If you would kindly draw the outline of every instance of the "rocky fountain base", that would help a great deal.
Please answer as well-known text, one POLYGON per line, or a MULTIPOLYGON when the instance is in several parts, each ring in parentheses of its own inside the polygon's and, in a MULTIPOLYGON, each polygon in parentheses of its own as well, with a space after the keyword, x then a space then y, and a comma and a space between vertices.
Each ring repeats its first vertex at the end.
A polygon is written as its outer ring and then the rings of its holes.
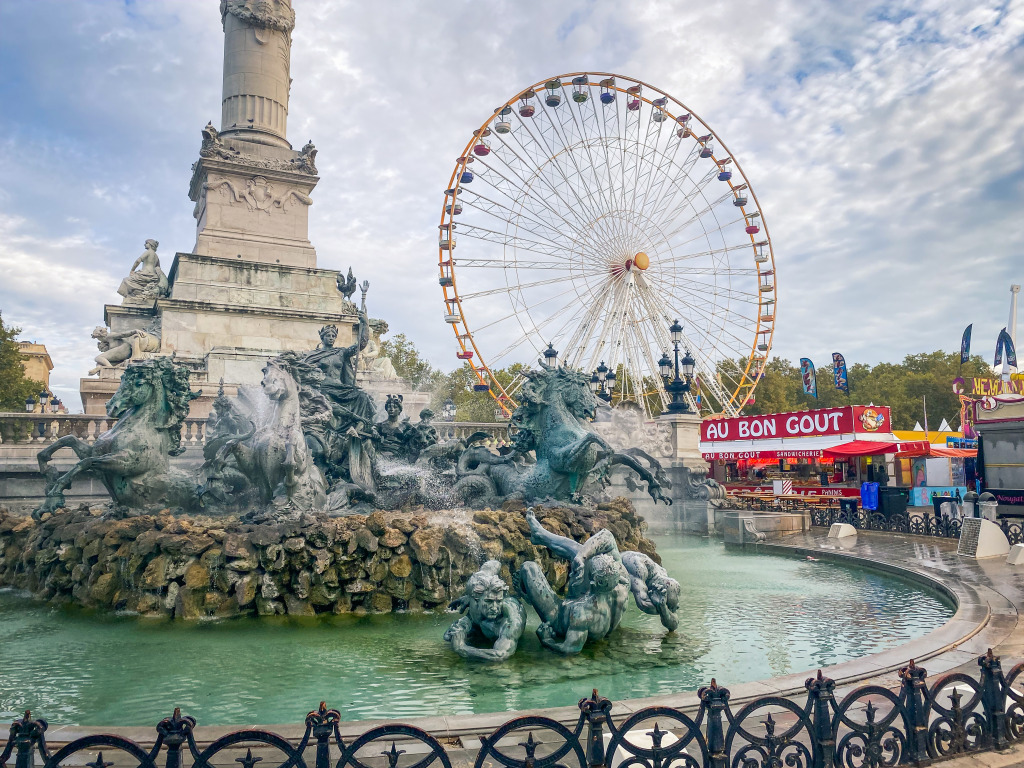
MULTIPOLYGON (((568 563, 551 557, 546 547, 532 545, 522 502, 507 502, 501 510, 398 512, 383 511, 337 518, 305 515, 294 521, 260 525, 248 524, 235 517, 210 518, 164 514, 111 519, 107 507, 60 509, 38 521, 0 509, 0 585, 23 589, 51 603, 186 619, 282 614, 308 616, 320 613, 356 613, 443 608, 462 594, 467 579, 489 558, 502 562, 501 576, 508 582, 524 561, 536 560, 556 590, 566 585, 568 563)), ((547 529, 582 542, 598 529, 610 529, 622 550, 640 551, 659 561, 652 542, 643 536, 646 525, 627 499, 622 498, 593 507, 535 507, 539 519, 547 529)))

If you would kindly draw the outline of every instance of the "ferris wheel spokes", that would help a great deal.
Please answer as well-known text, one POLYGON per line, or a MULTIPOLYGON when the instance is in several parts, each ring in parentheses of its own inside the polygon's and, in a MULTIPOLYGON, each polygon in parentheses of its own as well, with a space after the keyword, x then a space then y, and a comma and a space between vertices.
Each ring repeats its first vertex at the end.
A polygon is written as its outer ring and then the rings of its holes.
POLYGON ((473 135, 454 171, 441 230, 457 223, 463 247, 457 260, 442 251, 439 261, 447 315, 463 350, 470 343, 477 356, 467 359, 507 412, 514 406, 506 376, 496 379, 484 357, 490 347, 501 349, 489 362, 504 365, 528 352, 532 358, 552 340, 562 348, 564 360, 581 364, 608 361, 622 371, 619 395, 636 399, 645 409, 667 398, 657 370, 670 316, 685 318, 688 341, 700 362, 701 408, 735 414, 747 400, 770 347, 775 313, 774 280, 761 281, 775 270, 767 231, 756 241, 750 236, 751 220, 760 214, 754 192, 726 146, 693 111, 649 85, 616 76, 578 74, 536 84, 508 102, 473 135), (494 301, 506 296, 511 312, 498 312, 494 301))

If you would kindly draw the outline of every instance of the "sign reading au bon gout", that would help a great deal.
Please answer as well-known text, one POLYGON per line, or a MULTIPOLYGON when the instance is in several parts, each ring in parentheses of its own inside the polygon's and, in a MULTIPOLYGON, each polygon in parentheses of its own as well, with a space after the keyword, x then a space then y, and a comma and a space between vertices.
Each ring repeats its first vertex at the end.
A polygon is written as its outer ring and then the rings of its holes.
POLYGON ((845 406, 841 407, 796 412, 704 420, 701 426, 701 441, 723 441, 760 439, 810 437, 859 433, 887 433, 891 431, 890 410, 888 406, 845 406))

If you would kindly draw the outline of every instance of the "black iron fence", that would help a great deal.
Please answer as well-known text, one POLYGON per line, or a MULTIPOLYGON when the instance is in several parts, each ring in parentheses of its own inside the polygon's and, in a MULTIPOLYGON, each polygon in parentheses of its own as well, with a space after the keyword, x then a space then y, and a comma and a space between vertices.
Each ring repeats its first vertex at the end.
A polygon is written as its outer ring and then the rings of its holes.
POLYGON ((266 768, 421 768, 465 765, 519 768, 783 768, 883 768, 906 764, 922 765, 954 755, 1005 748, 1024 740, 1024 695, 1014 687, 1024 668, 1018 663, 1004 677, 999 659, 990 651, 978 659, 980 677, 961 673, 944 674, 928 686, 925 669, 912 662, 898 672, 899 688, 861 685, 837 701, 834 681, 820 674, 807 680, 803 703, 777 696, 757 698, 734 713, 728 689, 713 682, 698 691, 699 707, 694 714, 658 705, 621 717, 613 717, 614 704, 596 693, 579 703, 580 715, 573 728, 542 715, 513 718, 472 746, 449 737, 443 742, 423 729, 401 724, 381 725, 349 739, 342 736, 340 713, 323 705, 306 717, 304 733, 297 743, 265 730, 247 729, 229 733, 200 748, 195 735, 196 720, 177 711, 156 726, 155 743, 147 750, 136 742, 116 735, 92 735, 74 740, 52 753, 46 742, 47 721, 26 715, 12 724, 9 738, 0 756, 0 768, 14 756, 16 768, 33 768, 37 754, 46 768, 64 766, 160 768, 232 766, 236 762, 247 768, 263 761, 266 768))
MULTIPOLYGON (((885 531, 934 536, 946 538, 959 538, 961 529, 961 518, 948 515, 938 515, 926 512, 918 513, 901 513, 887 514, 859 509, 855 511, 845 511, 833 508, 822 508, 809 511, 812 526, 828 527, 835 523, 847 523, 860 530, 885 531)), ((1011 545, 1024 542, 1024 525, 1020 522, 1012 522, 1004 518, 998 522, 1011 545)))

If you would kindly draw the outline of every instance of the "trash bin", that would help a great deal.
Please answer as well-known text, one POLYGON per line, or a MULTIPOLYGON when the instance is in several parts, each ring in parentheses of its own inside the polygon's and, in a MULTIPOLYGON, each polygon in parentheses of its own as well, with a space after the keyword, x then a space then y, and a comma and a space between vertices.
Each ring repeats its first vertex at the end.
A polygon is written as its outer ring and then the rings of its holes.
POLYGON ((878 510, 879 506, 879 483, 875 482, 864 482, 861 487, 861 498, 862 506, 865 510, 872 511, 878 510))
POLYGON ((905 488, 888 486, 879 488, 879 510, 888 518, 893 515, 901 514, 905 514, 909 501, 909 489, 905 488))
POLYGON ((980 512, 980 516, 984 519, 996 522, 998 518, 998 503, 995 498, 991 493, 985 492, 980 495, 978 505, 980 512))
POLYGON ((977 493, 973 491, 967 491, 963 497, 963 517, 976 517, 979 511, 977 504, 979 497, 977 493))

